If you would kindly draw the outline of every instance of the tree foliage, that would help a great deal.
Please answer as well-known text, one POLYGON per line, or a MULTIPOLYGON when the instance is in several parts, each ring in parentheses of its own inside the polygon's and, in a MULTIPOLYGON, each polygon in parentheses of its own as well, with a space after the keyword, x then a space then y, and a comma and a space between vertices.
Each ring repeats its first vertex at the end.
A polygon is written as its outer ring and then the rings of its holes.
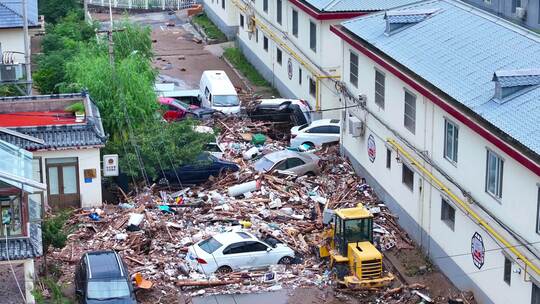
POLYGON ((80 1, 74 0, 38 0, 38 8, 39 14, 45 16, 45 21, 49 23, 56 23, 70 12, 74 11, 81 16, 83 13, 81 8, 80 1))

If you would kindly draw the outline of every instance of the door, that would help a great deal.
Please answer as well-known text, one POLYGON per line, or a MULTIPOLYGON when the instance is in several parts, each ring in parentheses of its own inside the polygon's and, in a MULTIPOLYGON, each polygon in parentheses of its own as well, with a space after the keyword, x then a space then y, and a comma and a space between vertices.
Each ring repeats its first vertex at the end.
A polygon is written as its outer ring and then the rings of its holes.
POLYGON ((76 208, 80 208, 80 200, 78 166, 78 161, 76 157, 71 158, 58 158, 46 159, 46 167, 48 190, 48 200, 49 204, 53 209, 76 208))

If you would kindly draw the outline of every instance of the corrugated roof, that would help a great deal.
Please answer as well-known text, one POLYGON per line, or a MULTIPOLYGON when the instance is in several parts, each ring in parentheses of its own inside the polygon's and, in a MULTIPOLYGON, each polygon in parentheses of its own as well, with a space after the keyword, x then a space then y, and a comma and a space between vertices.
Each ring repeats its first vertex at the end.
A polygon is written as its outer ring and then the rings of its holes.
MULTIPOLYGON (((0 0, 0 28, 8 28, 21 27, 23 26, 22 9, 22 0, 0 0)), ((27 10, 28 26, 38 26, 38 13, 37 0, 27 0, 27 10)))
POLYGON ((540 88, 536 87, 518 94, 501 104, 494 100, 495 84, 492 80, 495 72, 502 70, 540 69, 540 36, 523 28, 459 2, 448 0, 436 0, 419 3, 398 9, 439 9, 427 19, 390 35, 385 34, 386 24, 383 13, 372 14, 342 23, 345 28, 389 56, 479 115, 487 121, 539 155, 540 151, 540 88))
POLYGON ((318 10, 322 12, 340 12, 363 11, 377 11, 384 10, 414 3, 419 1, 417 0, 383 0, 385 1, 377 0, 302 0, 318 10))
POLYGON ((43 145, 4 133, 0 133, 0 139, 27 150, 33 151, 37 150, 89 146, 100 146, 105 144, 107 138, 91 123, 83 125, 65 125, 38 127, 25 127, 9 128, 20 132, 44 140, 45 144, 43 145))

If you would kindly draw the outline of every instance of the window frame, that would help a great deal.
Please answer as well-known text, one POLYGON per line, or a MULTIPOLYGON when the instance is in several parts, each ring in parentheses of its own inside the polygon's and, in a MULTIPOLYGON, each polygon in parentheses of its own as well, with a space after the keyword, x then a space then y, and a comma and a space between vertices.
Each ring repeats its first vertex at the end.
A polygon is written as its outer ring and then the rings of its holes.
POLYGON ((456 166, 458 160, 459 142, 459 126, 455 123, 451 121, 447 118, 445 118, 444 132, 444 143, 443 152, 444 158, 456 166), (453 130, 452 133, 452 151, 451 151, 453 155, 449 155, 449 150, 448 142, 449 144, 448 131, 448 126, 451 125, 453 130))
POLYGON ((502 198, 503 185, 504 171, 504 160, 499 154, 488 148, 486 150, 486 163, 485 186, 485 192, 489 194, 499 202, 502 198), (490 154, 497 160, 496 166, 495 177, 495 187, 494 192, 491 192, 489 183, 490 165, 490 154))
POLYGON ((507 256, 503 254, 504 258, 503 277, 503 281, 509 285, 510 286, 511 286, 511 282, 512 266, 512 262, 507 256))
POLYGON ((269 50, 269 43, 268 36, 267 38, 264 34, 263 36, 263 48, 267 53, 269 50))
POLYGON ((411 169, 407 164, 403 163, 402 164, 402 182, 409 190, 414 191, 414 170, 411 169), (411 184, 409 185, 408 181, 406 181, 406 173, 405 175, 406 170, 410 171, 412 174, 411 180, 411 184))
POLYGON ((309 93, 312 97, 316 97, 317 93, 316 86, 316 80, 310 77, 309 80, 309 93), (313 87, 313 91, 312 89, 313 87))
POLYGON ((268 14, 268 0, 263 0, 263 11, 268 14))
POLYGON ((453 231, 455 231, 455 216, 456 210, 445 198, 441 198, 441 221, 442 221, 453 231))
POLYGON ((292 9, 292 33, 294 37, 298 38, 299 29, 298 24, 298 11, 294 9, 292 9))
POLYGON ((404 121, 403 121, 405 128, 411 132, 413 134, 415 134, 416 128, 416 102, 417 98, 416 94, 415 94, 407 89, 404 89, 404 121), (409 105, 407 101, 407 95, 412 96, 413 98, 413 106, 409 105), (410 115, 412 114, 407 114, 407 107, 412 108, 414 117, 410 115), (408 120, 413 122, 411 126, 407 124, 408 120))
POLYGON ((375 84, 374 90, 375 94, 374 99, 375 104, 379 106, 380 108, 384 109, 385 107, 385 81, 386 77, 385 73, 376 68, 375 67, 375 71, 374 86, 375 84), (377 75, 381 75, 382 77, 382 83, 380 83, 377 79, 377 75), (379 84, 379 87, 383 86, 382 87, 382 93, 377 90, 379 84))
POLYGON ((386 150, 386 167, 387 169, 391 169, 392 150, 388 148, 386 150))
POLYGON ((276 22, 281 25, 282 25, 282 19, 283 13, 282 15, 283 5, 282 0, 276 0, 276 22))
POLYGON ((222 0, 221 6, 224 11, 226 7, 225 6, 225 0, 222 0))
POLYGON ((302 74, 303 72, 301 67, 299 65, 298 70, 298 82, 301 87, 302 83, 302 76, 303 78, 302 74))
POLYGON ((351 50, 349 50, 349 81, 354 87, 358 88, 358 83, 359 69, 358 64, 359 58, 358 54, 354 52, 351 50))
POLYGON ((239 19, 240 25, 241 26, 239 27, 244 28, 244 23, 245 23, 244 19, 245 19, 243 14, 239 14, 240 16, 240 21, 239 19))
POLYGON ((281 49, 278 48, 280 47, 276 47, 276 62, 281 66, 282 66, 283 60, 283 53, 281 49))
POLYGON ((309 42, 309 46, 312 51, 316 53, 317 51, 317 27, 315 23, 311 20, 309 22, 310 35, 309 42))

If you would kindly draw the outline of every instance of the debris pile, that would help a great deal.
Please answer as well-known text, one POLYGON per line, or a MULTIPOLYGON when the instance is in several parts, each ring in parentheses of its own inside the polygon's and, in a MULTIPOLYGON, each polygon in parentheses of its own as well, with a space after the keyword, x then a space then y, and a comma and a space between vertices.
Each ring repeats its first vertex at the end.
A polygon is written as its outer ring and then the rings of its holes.
MULTIPOLYGON (((154 185, 139 193, 123 195, 119 205, 105 205, 103 209, 81 210, 75 211, 67 224, 77 228, 69 237, 65 248, 52 252, 52 256, 62 263, 63 273, 67 276, 72 275, 78 260, 84 252, 96 250, 116 250, 122 255, 132 274, 141 273, 144 278, 154 283, 154 292, 165 291, 186 293, 192 296, 206 294, 246 293, 278 290, 283 288, 292 289, 304 286, 326 286, 332 284, 332 275, 326 263, 317 258, 315 253, 321 241, 322 230, 331 217, 333 209, 353 207, 362 202, 374 215, 374 245, 383 252, 395 247, 399 249, 413 247, 412 240, 397 226, 397 220, 377 197, 363 179, 357 176, 348 160, 339 155, 339 149, 336 145, 320 148, 313 152, 320 157, 321 174, 314 176, 282 176, 257 173, 252 166, 253 160, 244 158, 245 152, 254 148, 253 140, 254 134, 267 133, 271 130, 266 122, 256 123, 236 118, 230 118, 225 122, 220 120, 216 123, 222 127, 220 141, 225 148, 226 157, 237 162, 241 167, 240 171, 213 178, 203 185, 184 188, 176 192, 154 185), (295 251, 296 257, 291 265, 277 265, 264 269, 255 269, 219 274, 202 273, 190 268, 184 260, 189 246, 218 233, 243 229, 250 232, 263 240, 272 240, 283 243, 295 251)), ((286 148, 286 143, 266 137, 264 143, 256 148, 258 152, 254 157, 286 148)), ((63 281, 72 282, 72 277, 66 277, 63 281)))

